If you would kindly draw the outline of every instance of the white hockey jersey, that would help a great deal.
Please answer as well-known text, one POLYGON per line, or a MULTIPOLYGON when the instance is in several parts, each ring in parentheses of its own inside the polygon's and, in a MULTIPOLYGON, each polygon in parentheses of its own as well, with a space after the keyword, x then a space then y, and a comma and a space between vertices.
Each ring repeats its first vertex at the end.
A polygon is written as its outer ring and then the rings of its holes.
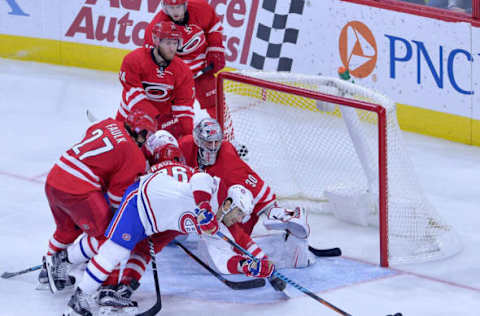
POLYGON ((150 235, 168 230, 176 230, 183 233, 195 233, 199 234, 195 212, 196 204, 193 195, 193 191, 204 191, 211 195, 214 200, 216 197, 217 185, 213 178, 206 173, 201 172, 195 173, 193 169, 187 166, 177 163, 167 162, 157 172, 141 177, 137 200, 138 210, 140 218, 145 229, 146 235, 150 235))

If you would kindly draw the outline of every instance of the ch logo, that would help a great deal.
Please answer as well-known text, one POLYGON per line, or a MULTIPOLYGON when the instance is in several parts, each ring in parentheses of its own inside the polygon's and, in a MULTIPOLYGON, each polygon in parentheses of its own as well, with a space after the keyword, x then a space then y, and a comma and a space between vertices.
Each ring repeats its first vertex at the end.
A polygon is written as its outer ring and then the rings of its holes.
POLYGON ((371 74, 376 66, 377 58, 377 47, 375 39, 369 28, 364 24, 358 21, 351 21, 343 27, 340 34, 339 41, 339 49, 340 57, 344 67, 349 70, 351 75, 358 78, 364 78, 371 74))
POLYGON ((16 2, 18 0, 6 0, 8 5, 10 6, 11 10, 11 11, 7 13, 11 15, 25 16, 29 16, 29 14, 25 13, 16 2))

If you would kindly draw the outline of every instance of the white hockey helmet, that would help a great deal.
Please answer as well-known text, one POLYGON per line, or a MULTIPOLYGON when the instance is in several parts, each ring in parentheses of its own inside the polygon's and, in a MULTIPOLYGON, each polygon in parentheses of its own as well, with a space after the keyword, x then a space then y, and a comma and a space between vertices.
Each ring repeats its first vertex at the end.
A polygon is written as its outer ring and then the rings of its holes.
POLYGON ((242 220, 242 224, 248 221, 252 212, 254 207, 253 196, 251 192, 248 189, 241 185, 233 185, 228 189, 227 196, 225 200, 230 199, 231 203, 230 208, 226 211, 223 212, 223 217, 236 208, 239 208, 245 215, 242 220))
POLYGON ((221 128, 219 123, 215 119, 209 118, 204 118, 196 125, 193 131, 193 136, 195 144, 199 147, 198 154, 198 161, 200 165, 206 166, 213 165, 216 161, 217 154, 220 149, 223 138, 223 132, 221 128))

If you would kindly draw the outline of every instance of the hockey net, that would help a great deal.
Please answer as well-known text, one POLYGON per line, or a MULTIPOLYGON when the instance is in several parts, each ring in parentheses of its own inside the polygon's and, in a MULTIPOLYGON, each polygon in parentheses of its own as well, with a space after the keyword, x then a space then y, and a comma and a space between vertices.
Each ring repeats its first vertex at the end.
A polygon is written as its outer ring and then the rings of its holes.
POLYGON ((217 113, 227 139, 235 143, 245 145, 248 150, 246 160, 252 167, 274 190, 282 206, 302 205, 312 212, 331 213, 343 220, 362 225, 378 226, 380 234, 380 265, 385 266, 392 264, 422 262, 448 257, 460 251, 462 247, 458 237, 451 227, 441 219, 422 191, 405 147, 397 120, 395 104, 387 97, 369 89, 335 78, 294 74, 242 71, 233 73, 220 73, 217 79, 218 99, 217 113))

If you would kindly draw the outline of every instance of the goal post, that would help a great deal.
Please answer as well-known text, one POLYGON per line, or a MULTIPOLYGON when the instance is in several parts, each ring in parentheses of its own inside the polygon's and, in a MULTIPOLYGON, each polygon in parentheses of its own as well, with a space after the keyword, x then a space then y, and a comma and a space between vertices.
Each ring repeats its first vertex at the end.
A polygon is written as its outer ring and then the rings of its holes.
POLYGON ((236 72, 223 72, 217 75, 217 117, 224 130, 226 139, 246 145, 248 152, 247 162, 273 188, 282 206, 301 205, 314 212, 332 213, 340 219, 357 224, 379 226, 379 237, 380 265, 385 267, 391 264, 428 261, 452 255, 461 249, 461 244, 456 234, 449 225, 445 224, 425 197, 414 174, 402 141, 395 111, 395 104, 388 98, 370 89, 335 78, 275 72, 240 71, 236 72))

